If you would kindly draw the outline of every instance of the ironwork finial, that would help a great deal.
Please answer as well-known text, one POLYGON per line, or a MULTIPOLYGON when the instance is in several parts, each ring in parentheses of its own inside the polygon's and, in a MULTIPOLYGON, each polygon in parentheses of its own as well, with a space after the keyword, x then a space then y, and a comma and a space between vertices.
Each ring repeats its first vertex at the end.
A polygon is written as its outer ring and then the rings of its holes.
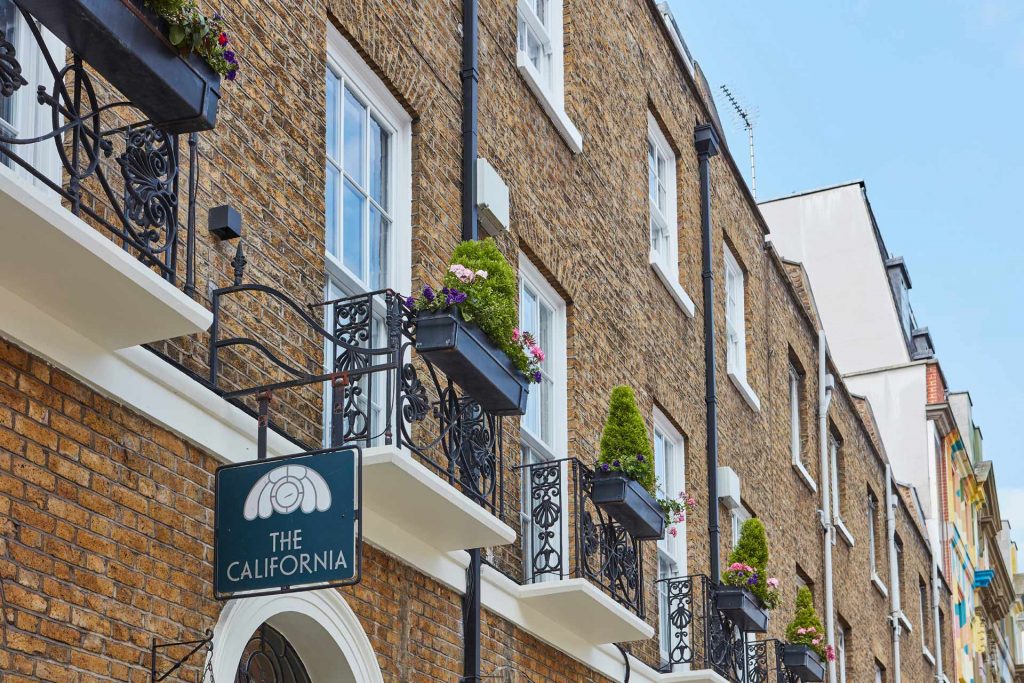
POLYGON ((243 252, 243 241, 240 239, 237 246, 235 255, 231 262, 234 270, 234 286, 241 286, 247 260, 243 252))

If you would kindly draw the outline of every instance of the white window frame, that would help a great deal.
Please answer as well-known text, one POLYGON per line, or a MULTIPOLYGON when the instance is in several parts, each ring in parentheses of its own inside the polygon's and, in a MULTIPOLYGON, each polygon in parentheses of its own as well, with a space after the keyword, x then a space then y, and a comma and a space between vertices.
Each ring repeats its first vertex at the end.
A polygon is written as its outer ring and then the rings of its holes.
POLYGON ((804 465, 802 458, 802 433, 801 412, 804 375, 791 360, 788 371, 790 403, 790 433, 792 465, 796 470, 801 480, 813 492, 817 491, 817 484, 804 465))
MULTIPOLYGON (((659 480, 659 497, 674 498, 686 488, 685 467, 685 439, 681 434, 661 411, 655 408, 653 416, 653 442, 655 446, 655 472, 665 471, 666 475, 664 480, 659 480), (659 438, 666 446, 664 464, 659 461, 657 445, 659 438)), ((687 543, 687 522, 675 526, 678 534, 674 537, 667 533, 664 538, 657 540, 658 557, 658 580, 671 577, 661 575, 662 561, 674 565, 675 570, 670 576, 679 577, 688 576, 687 543)), ((660 582, 658 599, 659 619, 659 638, 660 652, 663 662, 668 662, 673 632, 668 618, 667 589, 667 582, 660 582)))
POLYGON ((839 534, 849 546, 854 546, 854 538, 843 521, 841 514, 842 499, 839 470, 840 460, 843 456, 841 452, 842 444, 840 440, 835 434, 830 432, 828 436, 828 444, 831 491, 832 513, 834 524, 839 534))
MULTIPOLYGON (((391 158, 388 187, 392 223, 386 286, 399 292, 411 292, 411 215, 412 181, 411 167, 412 147, 411 117, 351 45, 332 24, 327 26, 327 68, 340 78, 340 87, 348 85, 370 108, 381 123, 388 127, 391 137, 391 158)), ((327 281, 324 291, 325 300, 347 296, 354 296, 368 291, 365 282, 345 267, 341 259, 331 253, 326 243, 328 231, 326 210, 324 220, 324 259, 327 281)), ((330 383, 325 383, 323 403, 323 445, 330 446, 333 394, 330 383)), ((339 200, 335 230, 338 241, 336 251, 341 255, 343 209, 339 200)), ((324 367, 327 372, 333 369, 330 342, 324 341, 324 367)), ((326 325, 331 325, 329 306, 324 311, 326 325)), ((326 187, 326 165, 323 169, 326 187)), ((337 192, 342 193, 343 181, 337 192)), ((375 312, 383 316, 383 309, 375 312)), ((338 117, 344 117, 339 108, 338 117)))
POLYGON ((564 110, 564 61, 563 0, 546 0, 548 17, 543 22, 526 0, 517 0, 517 68, 530 89, 552 121, 556 129, 574 153, 582 153, 584 138, 564 110), (547 56, 547 74, 542 74, 533 64, 525 50, 519 32, 521 22, 539 37, 547 56))
POLYGON ((647 199, 649 215, 649 264, 669 291, 678 307, 691 319, 695 314, 695 305, 680 283, 678 229, 678 189, 676 175, 677 157, 653 114, 648 110, 647 153, 647 199), (660 185, 664 186, 665 202, 664 210, 658 206, 656 199, 651 197, 650 184, 652 169, 652 150, 654 155, 654 172, 660 185), (665 232, 664 244, 655 247, 654 232, 656 226, 665 232), (663 159, 664 178, 657 173, 657 161, 659 157, 663 159))
POLYGON ((836 633, 836 664, 838 676, 838 683, 847 683, 847 659, 846 661, 847 650, 846 645, 848 629, 840 623, 836 633))
POLYGON ((760 410, 760 402, 747 380, 747 362, 745 316, 745 273, 728 245, 723 245, 726 312, 726 342, 727 374, 744 399, 755 412, 760 410))
POLYGON ((742 527, 745 522, 754 516, 747 507, 742 504, 731 511, 731 547, 734 549, 738 544, 742 527))
MULTIPOLYGON (((568 451, 567 406, 567 315, 565 302, 543 275, 523 253, 519 255, 519 289, 521 298, 524 287, 529 287, 533 294, 552 311, 551 345, 544 348, 547 365, 546 371, 552 380, 551 442, 546 444, 540 436, 532 434, 525 424, 526 415, 522 418, 520 436, 524 464, 561 460, 561 475, 563 483, 568 481, 568 463, 565 459, 568 451)), ((531 546, 534 538, 530 524, 530 514, 526 507, 528 473, 523 469, 523 489, 521 497, 520 518, 523 526, 524 576, 529 580, 533 580, 530 563, 532 558, 531 546)), ((563 572, 569 569, 566 543, 569 538, 567 495, 567 486, 563 486, 561 493, 561 522, 560 535, 557 541, 563 562, 563 572)), ((548 574, 534 579, 539 581, 556 580, 563 577, 548 574)))
POLYGON ((869 545, 868 550, 870 567, 873 577, 878 575, 877 567, 876 530, 876 526, 878 510, 878 502, 877 497, 869 490, 867 503, 868 507, 868 541, 869 545))
MULTIPOLYGON (((42 85, 52 94, 53 78, 39 46, 19 9, 14 6, 17 25, 15 41, 12 41, 17 59, 22 69, 22 75, 29 84, 20 87, 12 96, 14 100, 13 121, 0 123, 0 129, 5 135, 25 139, 49 133, 53 128, 50 108, 39 105, 36 96, 38 86, 42 85)), ((25 159, 27 163, 56 185, 60 185, 63 178, 63 168, 53 140, 47 139, 37 143, 14 146, 13 152, 25 159)), ((47 197, 59 203, 62 199, 43 182, 7 158, 0 162, 0 169, 13 175, 20 180, 41 189, 47 197)), ((65 54, 66 48, 46 27, 39 26, 44 44, 55 59, 65 54)), ((60 125, 65 122, 61 116, 60 125)))
MULTIPOLYGON (((411 118, 387 87, 363 60, 355 49, 332 24, 327 27, 327 65, 372 111, 379 120, 388 127, 392 136, 391 153, 390 203, 392 223, 386 286, 401 292, 411 292, 411 271, 412 133, 411 118)), ((325 262, 328 273, 344 291, 354 294, 367 291, 362 279, 344 266, 340 256, 343 237, 343 217, 340 202, 335 233, 339 242, 335 249, 336 257, 325 247, 325 262)), ((343 181, 337 191, 343 194, 343 181)))

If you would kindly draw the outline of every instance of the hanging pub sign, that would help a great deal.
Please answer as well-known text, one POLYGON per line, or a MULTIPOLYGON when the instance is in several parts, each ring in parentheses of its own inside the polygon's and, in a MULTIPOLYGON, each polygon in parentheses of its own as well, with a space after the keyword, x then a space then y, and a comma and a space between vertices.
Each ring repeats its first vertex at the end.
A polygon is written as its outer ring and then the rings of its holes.
POLYGON ((223 466, 215 472, 214 594, 217 599, 223 599, 357 584, 361 576, 361 450, 357 447, 345 447, 223 466))

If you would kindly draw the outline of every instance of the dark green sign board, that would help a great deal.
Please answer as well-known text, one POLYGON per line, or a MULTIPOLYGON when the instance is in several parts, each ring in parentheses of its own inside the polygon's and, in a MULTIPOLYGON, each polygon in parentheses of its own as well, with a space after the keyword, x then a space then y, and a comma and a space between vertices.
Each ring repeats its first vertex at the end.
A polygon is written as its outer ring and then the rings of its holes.
POLYGON ((361 453, 357 448, 349 447, 223 466, 217 470, 215 480, 214 594, 217 599, 314 589, 358 583, 361 571, 361 522, 359 512, 361 453))

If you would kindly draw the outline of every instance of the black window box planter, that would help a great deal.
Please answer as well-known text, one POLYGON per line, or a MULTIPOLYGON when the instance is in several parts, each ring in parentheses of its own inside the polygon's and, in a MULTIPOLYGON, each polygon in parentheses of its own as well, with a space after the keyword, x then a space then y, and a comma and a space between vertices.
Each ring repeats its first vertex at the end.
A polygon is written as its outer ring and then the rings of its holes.
POLYGON ((725 617, 744 632, 749 633, 762 633, 767 631, 768 619, 768 612, 762 605, 759 599, 747 589, 733 586, 720 585, 717 589, 716 598, 716 607, 725 617))
POLYGON ((23 7, 118 90, 155 125, 170 133, 183 133, 207 130, 214 128, 220 94, 220 76, 199 56, 191 53, 183 57, 167 40, 165 23, 140 0, 17 0, 23 7))
POLYGON ((802 682, 819 682, 824 681, 825 669, 817 652, 806 645, 798 644, 788 644, 783 649, 783 663, 789 671, 799 677, 802 682))
POLYGON ((619 474, 605 474, 599 473, 594 476, 591 494, 592 501, 611 515, 635 540, 650 540, 663 538, 665 529, 664 514, 660 506, 644 487, 634 480, 619 474))
POLYGON ((521 415, 525 413, 529 387, 528 379, 514 366, 505 353, 498 349, 476 325, 466 323, 456 311, 433 313, 419 312, 416 317, 417 324, 415 344, 416 351, 459 386, 487 412, 496 415, 521 415))

